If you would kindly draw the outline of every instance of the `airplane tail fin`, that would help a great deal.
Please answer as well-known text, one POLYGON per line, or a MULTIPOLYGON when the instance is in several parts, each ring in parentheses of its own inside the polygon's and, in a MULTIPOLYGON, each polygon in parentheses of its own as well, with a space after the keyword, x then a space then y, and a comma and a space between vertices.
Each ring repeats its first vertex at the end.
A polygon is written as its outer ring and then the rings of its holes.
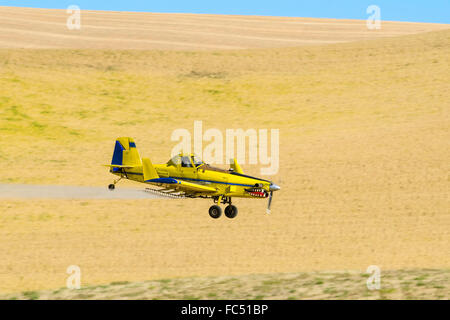
POLYGON ((138 151, 135 143, 133 139, 128 137, 121 137, 116 139, 114 151, 111 163, 111 167, 129 166, 127 167, 141 166, 142 162, 138 151))

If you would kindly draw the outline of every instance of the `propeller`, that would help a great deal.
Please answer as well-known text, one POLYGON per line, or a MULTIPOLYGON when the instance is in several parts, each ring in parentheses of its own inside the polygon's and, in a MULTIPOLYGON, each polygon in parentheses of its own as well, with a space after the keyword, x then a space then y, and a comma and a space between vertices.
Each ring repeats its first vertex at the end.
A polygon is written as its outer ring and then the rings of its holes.
POLYGON ((269 188, 270 192, 269 194, 268 205, 266 211, 267 215, 268 214, 272 213, 270 209, 273 195, 273 191, 277 191, 280 190, 280 187, 277 185, 273 183, 271 183, 269 188))
POLYGON ((267 214, 270 214, 271 212, 270 208, 271 206, 272 199, 273 193, 273 191, 270 191, 269 197, 268 200, 268 205, 266 211, 267 214))

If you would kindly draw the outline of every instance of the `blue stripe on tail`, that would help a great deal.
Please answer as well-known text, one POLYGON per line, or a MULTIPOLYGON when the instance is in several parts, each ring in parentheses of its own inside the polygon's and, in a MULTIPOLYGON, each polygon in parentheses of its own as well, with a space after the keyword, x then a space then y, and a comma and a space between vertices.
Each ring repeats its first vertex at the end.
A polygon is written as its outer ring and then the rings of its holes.
POLYGON ((111 163, 113 165, 122 165, 123 163, 123 150, 125 150, 119 141, 116 141, 115 147, 112 160, 111 163))

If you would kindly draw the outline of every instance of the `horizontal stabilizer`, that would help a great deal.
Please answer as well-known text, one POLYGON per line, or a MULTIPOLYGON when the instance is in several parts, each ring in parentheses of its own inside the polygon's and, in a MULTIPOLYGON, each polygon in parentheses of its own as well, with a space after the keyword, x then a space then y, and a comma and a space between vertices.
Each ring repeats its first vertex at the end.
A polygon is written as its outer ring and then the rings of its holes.
POLYGON ((139 165, 112 165, 104 164, 103 166, 114 168, 132 168, 139 167, 139 165))

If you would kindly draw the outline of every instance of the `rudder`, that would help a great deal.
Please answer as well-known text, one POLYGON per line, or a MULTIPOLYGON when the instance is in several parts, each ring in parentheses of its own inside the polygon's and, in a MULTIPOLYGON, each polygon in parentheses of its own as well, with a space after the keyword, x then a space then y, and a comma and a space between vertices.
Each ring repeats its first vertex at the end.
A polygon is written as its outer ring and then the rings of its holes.
POLYGON ((111 163, 111 165, 118 165, 137 166, 141 166, 142 164, 141 158, 137 149, 135 143, 133 139, 129 137, 121 137, 116 139, 114 151, 111 163))

